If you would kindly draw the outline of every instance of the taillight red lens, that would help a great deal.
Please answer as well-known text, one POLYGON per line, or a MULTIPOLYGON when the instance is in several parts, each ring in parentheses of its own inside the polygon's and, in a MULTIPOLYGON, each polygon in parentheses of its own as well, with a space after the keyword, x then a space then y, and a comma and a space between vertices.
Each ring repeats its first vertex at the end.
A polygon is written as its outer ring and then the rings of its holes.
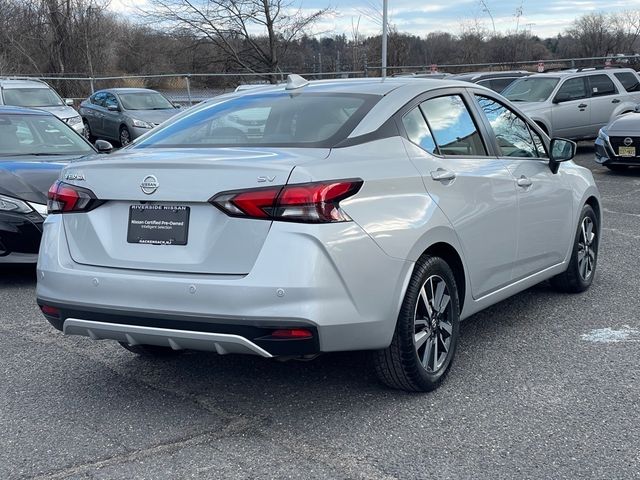
POLYGON ((60 311, 58 308, 47 305, 41 305, 40 307, 43 314, 48 315, 46 316, 59 317, 60 315, 60 311))
POLYGON ((301 328, 293 328, 291 329, 279 329, 272 332, 271 335, 272 337, 282 339, 301 339, 312 338, 313 336, 310 330, 301 328))
POLYGON ((312 223, 342 222, 352 220, 340 207, 339 202, 357 193, 363 184, 363 180, 355 179, 289 185, 279 188, 264 188, 220 193, 209 201, 228 215, 238 217, 312 223))
POLYGON ((90 190, 65 183, 57 180, 50 188, 48 192, 48 214, 60 213, 81 212, 90 210, 101 203, 90 190))

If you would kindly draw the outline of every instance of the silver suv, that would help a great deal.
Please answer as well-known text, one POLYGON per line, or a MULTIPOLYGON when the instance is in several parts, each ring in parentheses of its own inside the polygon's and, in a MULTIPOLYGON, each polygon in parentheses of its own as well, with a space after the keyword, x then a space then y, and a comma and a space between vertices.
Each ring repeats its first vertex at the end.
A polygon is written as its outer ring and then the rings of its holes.
POLYGON ((45 82, 34 78, 10 77, 0 77, 0 105, 5 105, 22 107, 35 108, 47 111, 64 121, 75 130, 82 135, 84 129, 82 120, 77 111, 72 107, 73 101, 70 99, 63 100, 53 88, 45 82))
POLYGON ((599 70, 589 69, 540 74, 518 79, 503 91, 502 95, 513 102, 545 131, 551 137, 557 136, 574 139, 588 139, 597 137, 599 129, 606 125, 614 118, 622 114, 634 111, 636 106, 640 101, 639 77, 633 69, 617 69, 599 70))

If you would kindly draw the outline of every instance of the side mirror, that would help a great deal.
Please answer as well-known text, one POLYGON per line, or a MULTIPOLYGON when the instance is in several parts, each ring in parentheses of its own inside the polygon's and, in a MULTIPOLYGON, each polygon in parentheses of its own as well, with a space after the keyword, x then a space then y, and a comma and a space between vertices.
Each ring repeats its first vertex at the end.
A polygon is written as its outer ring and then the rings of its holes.
POLYGON ((553 100, 553 103, 556 104, 564 102, 571 100, 571 98, 569 94, 563 93, 558 93, 553 100))
POLYGON ((559 138, 552 138, 550 145, 550 166, 553 173, 557 173, 560 163, 571 160, 576 156, 577 144, 570 140, 559 138))
POLYGON ((113 149, 113 147, 111 143, 105 140, 100 139, 95 141, 95 146, 99 153, 110 153, 113 149))
POLYGON ((640 104, 637 104, 634 108, 634 112, 636 113, 640 113, 640 104))
POLYGON ((116 105, 108 105, 107 108, 108 111, 120 111, 120 108, 116 105))
POLYGON ((66 98, 64 101, 67 106, 69 106, 73 107, 74 105, 74 100, 71 98, 66 98))

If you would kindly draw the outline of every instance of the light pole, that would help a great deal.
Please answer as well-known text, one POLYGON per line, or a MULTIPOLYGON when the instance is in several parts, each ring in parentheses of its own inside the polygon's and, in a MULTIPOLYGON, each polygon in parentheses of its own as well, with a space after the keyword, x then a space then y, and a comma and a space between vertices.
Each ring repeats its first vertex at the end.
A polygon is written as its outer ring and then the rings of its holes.
POLYGON ((383 8, 382 31, 382 70, 381 74, 382 78, 385 78, 387 74, 387 51, 388 29, 387 11, 388 9, 388 0, 383 0, 383 8))

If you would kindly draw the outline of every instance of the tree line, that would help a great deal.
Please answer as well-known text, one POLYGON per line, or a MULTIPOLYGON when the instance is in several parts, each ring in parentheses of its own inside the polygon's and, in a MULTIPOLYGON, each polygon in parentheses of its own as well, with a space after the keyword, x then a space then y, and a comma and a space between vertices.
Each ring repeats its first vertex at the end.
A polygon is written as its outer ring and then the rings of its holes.
MULTIPOLYGON (((107 0, 0 0, 0 74, 71 75, 89 76, 163 73, 290 72, 311 73, 361 70, 379 65, 381 36, 364 36, 359 32, 358 19, 354 19, 352 31, 341 34, 314 34, 317 23, 332 11, 328 8, 304 11, 294 0, 152 0, 131 20, 111 11, 107 0)), ((477 20, 463 24, 458 32, 425 32, 421 36, 402 33, 392 26, 389 41, 389 65, 414 65, 480 63, 510 63, 527 60, 631 54, 639 51, 640 11, 630 11, 617 14, 592 13, 578 18, 560 34, 551 38, 539 38, 526 29, 507 33, 497 33, 486 28, 477 20)))

